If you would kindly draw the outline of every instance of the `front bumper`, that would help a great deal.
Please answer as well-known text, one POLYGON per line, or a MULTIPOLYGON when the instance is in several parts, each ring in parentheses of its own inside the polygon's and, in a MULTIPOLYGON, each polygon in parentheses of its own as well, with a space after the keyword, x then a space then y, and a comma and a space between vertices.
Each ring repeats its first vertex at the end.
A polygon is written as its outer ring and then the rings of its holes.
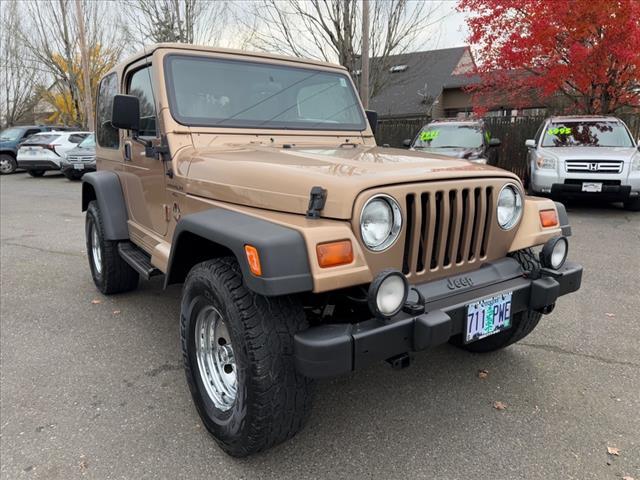
POLYGON ((518 262, 510 257, 488 264, 477 270, 463 275, 470 287, 452 290, 451 283, 447 278, 415 286, 427 300, 425 313, 415 316, 402 312, 388 322, 374 318, 355 324, 345 323, 325 324, 313 327, 294 335, 294 350, 296 367, 303 375, 314 378, 334 376, 352 371, 372 362, 391 358, 404 353, 423 350, 445 343, 453 336, 464 332, 468 304, 503 293, 512 292, 512 314, 528 310, 542 310, 553 305, 558 297, 578 290, 581 284, 582 266, 567 261, 554 277, 546 276, 536 279, 527 278, 518 262))
MULTIPOLYGON (((582 192, 582 183, 554 183, 551 187, 551 195, 558 196, 606 199, 613 201, 624 201, 634 196, 638 197, 638 192, 633 192, 631 185, 622 185, 608 184, 600 180, 603 183, 601 192, 594 193, 590 192, 582 192)), ((597 179, 593 182, 600 182, 597 179)))
POLYGON ((96 172, 96 165, 95 161, 91 162, 87 162, 77 161, 70 162, 66 160, 62 160, 60 166, 60 170, 64 173, 70 172, 81 173, 96 172), (76 168, 75 165, 82 165, 83 168, 81 169, 76 168))

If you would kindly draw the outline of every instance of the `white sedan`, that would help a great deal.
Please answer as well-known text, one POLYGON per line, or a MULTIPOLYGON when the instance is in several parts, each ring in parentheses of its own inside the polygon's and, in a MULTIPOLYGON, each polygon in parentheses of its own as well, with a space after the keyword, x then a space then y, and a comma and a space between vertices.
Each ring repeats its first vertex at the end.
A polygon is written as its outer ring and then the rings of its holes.
POLYGON ((66 153, 71 150, 77 147, 79 143, 93 132, 75 131, 51 131, 31 135, 20 147, 17 154, 18 168, 27 170, 30 175, 34 177, 40 177, 48 170, 60 170, 61 166, 60 162, 64 159, 66 153))

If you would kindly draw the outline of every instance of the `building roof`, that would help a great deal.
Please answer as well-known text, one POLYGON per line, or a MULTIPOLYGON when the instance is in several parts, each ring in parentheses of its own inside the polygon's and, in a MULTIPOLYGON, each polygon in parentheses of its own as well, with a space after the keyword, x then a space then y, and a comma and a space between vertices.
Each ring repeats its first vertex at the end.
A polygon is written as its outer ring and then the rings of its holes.
MULTIPOLYGON (((397 115, 424 114, 434 101, 440 94, 445 86, 453 85, 458 87, 471 83, 472 79, 466 73, 472 71, 473 59, 468 46, 409 53, 390 56, 388 60, 389 68, 384 74, 384 86, 379 94, 372 98, 369 103, 370 108, 377 111, 380 116, 397 115)), ((378 59, 373 58, 372 63, 378 59)))

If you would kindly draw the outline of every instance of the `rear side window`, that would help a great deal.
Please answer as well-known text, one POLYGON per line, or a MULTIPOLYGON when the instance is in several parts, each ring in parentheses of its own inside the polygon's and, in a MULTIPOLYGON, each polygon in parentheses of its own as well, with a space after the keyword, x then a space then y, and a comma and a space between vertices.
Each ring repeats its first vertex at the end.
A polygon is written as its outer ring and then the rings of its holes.
POLYGON ((73 135, 69 135, 68 141, 72 143, 77 144, 79 143, 86 138, 88 134, 71 134, 73 135))
POLYGON ((151 78, 151 67, 147 66, 134 72, 130 78, 128 94, 138 97, 140 104, 140 127, 139 136, 156 136, 156 116, 155 101, 153 93, 153 88, 151 78))
POLYGON ((24 137, 25 139, 30 137, 30 136, 40 132, 42 130, 38 129, 30 129, 25 132, 24 137))
POLYGON ((119 145, 119 133, 118 129, 113 127, 111 123, 112 116, 113 100, 118 91, 117 78, 116 74, 113 73, 103 78, 100 84, 97 102, 97 131, 96 133, 98 144, 102 147, 118 149, 119 145))
POLYGON ((57 134, 36 134, 28 139, 27 143, 32 144, 49 144, 53 142, 61 136, 57 134))

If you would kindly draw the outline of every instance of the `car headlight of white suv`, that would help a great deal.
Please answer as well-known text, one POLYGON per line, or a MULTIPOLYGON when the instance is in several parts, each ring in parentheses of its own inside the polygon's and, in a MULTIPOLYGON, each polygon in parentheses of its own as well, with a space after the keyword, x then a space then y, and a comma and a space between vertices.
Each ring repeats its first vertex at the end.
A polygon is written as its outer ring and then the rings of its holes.
POLYGON ((360 219, 361 238, 368 249, 378 252, 388 248, 398 239, 402 225, 402 215, 400 207, 396 200, 387 195, 378 195, 369 199, 363 208, 360 219))
POLYGON ((499 226, 503 229, 508 230, 514 227, 521 217, 523 209, 523 201, 522 196, 518 188, 513 184, 506 184, 501 190, 498 197, 497 208, 497 218, 499 226))
POLYGON ((556 167, 556 159, 551 157, 543 156, 538 156, 536 160, 536 164, 539 169, 555 169, 556 167))

